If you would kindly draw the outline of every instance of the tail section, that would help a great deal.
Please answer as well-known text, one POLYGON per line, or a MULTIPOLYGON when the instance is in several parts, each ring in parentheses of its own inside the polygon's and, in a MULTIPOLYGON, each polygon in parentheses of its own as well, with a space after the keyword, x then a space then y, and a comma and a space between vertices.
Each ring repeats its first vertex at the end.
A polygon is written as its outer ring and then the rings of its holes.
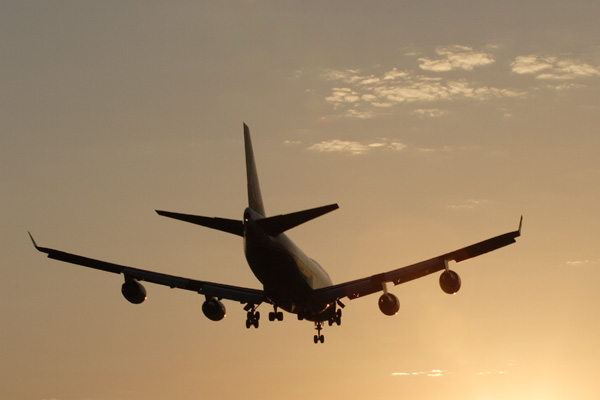
MULTIPOLYGON (((253 210, 264 218, 257 219, 257 222, 266 233, 271 236, 276 236, 299 225, 337 209, 339 205, 333 204, 283 215, 279 215, 267 218, 265 212, 259 184, 257 172, 248 125, 244 124, 244 136, 247 177, 248 199, 248 206, 253 210)), ((244 237, 244 222, 238 220, 234 220, 222 218, 216 218, 157 210, 156 211, 159 215, 218 230, 228 233, 244 237)))
POLYGON ((245 147, 246 165, 247 177, 248 203, 249 207, 261 215, 266 216, 264 205, 262 198, 254 156, 250 134, 248 126, 244 123, 244 135, 245 147))

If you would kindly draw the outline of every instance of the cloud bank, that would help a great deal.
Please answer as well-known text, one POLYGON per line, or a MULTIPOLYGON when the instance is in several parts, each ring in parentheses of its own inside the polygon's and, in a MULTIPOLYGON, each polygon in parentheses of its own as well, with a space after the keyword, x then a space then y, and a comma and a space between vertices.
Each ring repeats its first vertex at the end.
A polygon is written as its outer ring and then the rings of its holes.
POLYGON ((415 53, 405 54, 417 62, 418 68, 409 69, 389 68, 377 73, 367 73, 359 69, 330 69, 320 73, 320 78, 332 86, 324 97, 325 101, 332 106, 336 118, 369 119, 393 112, 398 106, 415 104, 424 105, 410 112, 420 118, 435 118, 448 114, 443 105, 456 101, 489 101, 500 99, 525 97, 533 94, 540 81, 557 81, 561 83, 545 86, 554 90, 569 90, 582 86, 572 82, 580 79, 600 76, 600 68, 574 58, 538 55, 534 54, 519 56, 501 63, 489 51, 480 51, 467 46, 453 45, 435 48, 435 57, 420 57, 415 53), (511 72, 518 75, 531 76, 536 79, 528 83, 519 82, 520 88, 508 87, 505 82, 510 82, 511 72), (484 68, 497 63, 492 75, 474 75, 475 70, 484 68), (482 83, 481 79, 491 82, 503 82, 496 85, 482 83))

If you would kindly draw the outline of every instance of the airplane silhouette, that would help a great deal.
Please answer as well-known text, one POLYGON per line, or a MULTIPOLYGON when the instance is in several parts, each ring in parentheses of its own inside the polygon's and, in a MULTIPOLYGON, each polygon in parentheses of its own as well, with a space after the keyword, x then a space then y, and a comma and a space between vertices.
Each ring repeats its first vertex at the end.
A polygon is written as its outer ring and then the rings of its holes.
POLYGON ((35 249, 47 254, 49 258, 118 274, 123 274, 122 294, 130 303, 139 304, 146 299, 147 293, 142 281, 193 291, 206 296, 201 309, 209 320, 218 321, 225 317, 226 309, 221 300, 225 299, 242 303, 247 314, 246 328, 259 326, 260 313, 256 308, 263 303, 270 304, 274 309, 269 314, 269 321, 284 319, 280 309, 296 315, 299 320, 313 321, 318 334, 314 335, 314 344, 325 342, 321 331, 324 323, 340 325, 344 298, 354 299, 378 292, 383 292, 378 301, 380 310, 386 315, 395 315, 399 310, 400 304, 398 298, 388 291, 387 283, 400 284, 440 271, 439 283, 443 291, 449 294, 455 294, 461 287, 461 280, 458 274, 449 268, 449 261, 460 262, 514 243, 521 233, 522 217, 518 229, 430 259, 390 271, 335 285, 325 270, 287 237, 284 232, 301 224, 337 209, 339 205, 333 204, 288 214, 267 217, 260 189, 256 165, 248 126, 244 123, 244 135, 247 177, 248 205, 243 214, 243 220, 215 218, 156 210, 159 215, 230 233, 243 238, 245 257, 253 273, 263 286, 263 290, 253 289, 197 280, 111 263, 39 246, 29 233, 35 249))

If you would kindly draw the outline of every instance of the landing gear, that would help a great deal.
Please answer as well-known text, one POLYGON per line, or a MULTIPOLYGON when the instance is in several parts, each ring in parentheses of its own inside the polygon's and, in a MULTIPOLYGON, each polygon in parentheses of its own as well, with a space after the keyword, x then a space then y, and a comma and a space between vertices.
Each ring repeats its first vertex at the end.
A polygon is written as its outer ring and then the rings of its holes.
POLYGON ((278 312, 276 306, 274 306, 274 311, 269 313, 269 321, 275 321, 275 320, 279 321, 283 321, 283 314, 282 312, 278 312))
POLYGON ((314 343, 316 344, 320 342, 320 343, 324 343, 324 337, 321 333, 322 327, 322 322, 320 321, 316 321, 315 324, 315 328, 317 331, 317 335, 314 336, 314 343))
POLYGON ((259 326, 260 312, 256 311, 256 306, 253 304, 247 304, 243 309, 247 311, 246 328, 249 328, 248 329, 252 326, 254 326, 254 328, 258 328, 259 326))
POLYGON ((341 325, 341 321, 342 311, 341 309, 338 309, 333 316, 329 318, 328 322, 329 326, 332 326, 334 323, 339 326, 341 325))

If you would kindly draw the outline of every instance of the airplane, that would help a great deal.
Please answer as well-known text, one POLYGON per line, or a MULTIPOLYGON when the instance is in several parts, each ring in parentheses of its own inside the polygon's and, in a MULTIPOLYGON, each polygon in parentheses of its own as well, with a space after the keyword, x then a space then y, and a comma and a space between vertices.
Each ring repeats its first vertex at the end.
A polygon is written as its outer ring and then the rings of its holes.
POLYGON ((313 322, 317 332, 314 336, 314 343, 324 343, 324 336, 321 332, 325 323, 340 325, 343 305, 342 298, 352 300, 383 291, 377 302, 382 313, 389 316, 396 315, 400 307, 399 299, 388 291, 387 283, 398 285, 440 271, 439 284, 444 293, 453 294, 459 291, 461 284, 460 276, 448 267, 451 260, 457 263, 515 243, 521 232, 523 216, 520 220, 518 230, 493 237, 469 246, 400 268, 335 285, 328 274, 319 263, 305 254, 284 232, 339 208, 337 203, 292 213, 267 217, 263 203, 249 129, 244 122, 244 134, 248 203, 241 220, 208 217, 157 210, 158 215, 218 230, 242 237, 245 257, 251 270, 263 286, 262 290, 202 281, 116 264, 39 246, 29 232, 30 239, 37 250, 47 254, 47 258, 123 275, 122 294, 130 303, 139 304, 146 300, 147 292, 141 282, 149 282, 175 288, 193 291, 206 297, 201 307, 204 314, 211 321, 220 321, 227 315, 223 299, 241 303, 247 313, 246 328, 259 328, 260 312, 256 309, 263 303, 271 305, 274 310, 268 314, 270 321, 283 320, 282 310, 297 316, 298 320, 307 320, 313 322))

